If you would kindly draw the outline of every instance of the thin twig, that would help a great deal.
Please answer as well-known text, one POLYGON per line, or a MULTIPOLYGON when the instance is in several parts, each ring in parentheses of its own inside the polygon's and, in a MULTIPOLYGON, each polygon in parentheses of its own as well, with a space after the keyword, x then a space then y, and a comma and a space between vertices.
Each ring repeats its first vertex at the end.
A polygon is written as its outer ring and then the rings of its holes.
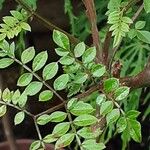
POLYGON ((102 60, 101 61, 102 55, 101 57, 102 50, 102 46, 99 36, 99 34, 97 26, 97 21, 96 10, 94 4, 94 0, 83 0, 83 2, 85 6, 87 11, 86 12, 88 18, 91 25, 91 29, 93 41, 93 43, 97 50, 97 56, 96 54, 97 60, 96 60, 99 64, 102 60))

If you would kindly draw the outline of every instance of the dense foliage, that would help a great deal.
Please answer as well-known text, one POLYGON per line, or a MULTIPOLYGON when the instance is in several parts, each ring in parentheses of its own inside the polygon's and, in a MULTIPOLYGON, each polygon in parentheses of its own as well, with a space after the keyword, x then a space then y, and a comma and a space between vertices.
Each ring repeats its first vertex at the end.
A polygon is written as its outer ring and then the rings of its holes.
MULTIPOLYGON (((65 10, 69 17, 71 26, 71 33, 84 42, 72 42, 70 34, 66 34, 58 29, 53 30, 52 39, 57 46, 55 49, 56 54, 60 57, 59 61, 47 63, 48 59, 48 51, 42 51, 37 54, 34 47, 29 47, 20 52, 20 57, 16 51, 17 43, 13 42, 14 37, 32 30, 28 22, 30 17, 34 16, 34 10, 36 10, 36 0, 29 0, 25 2, 20 0, 16 0, 21 7, 17 10, 10 11, 10 16, 3 17, 3 21, 0 25, 0 69, 6 68, 15 63, 19 64, 24 69, 17 82, 18 89, 14 91, 8 89, 0 90, 0 117, 5 115, 8 107, 12 107, 20 111, 15 115, 14 124, 17 125, 23 122, 26 116, 30 116, 33 119, 39 139, 32 143, 30 150, 45 150, 45 144, 55 143, 55 149, 70 146, 73 142, 74 149, 89 150, 100 150, 105 149, 107 143, 115 134, 120 134, 122 142, 122 150, 126 149, 129 142, 133 140, 140 143, 142 140, 141 129, 141 125, 137 118, 141 114, 138 110, 140 103, 140 95, 143 90, 138 88, 149 86, 148 83, 141 86, 134 87, 134 85, 130 85, 125 76, 135 75, 142 71, 149 55, 150 34, 148 25, 149 23, 148 17, 150 10, 150 0, 139 1, 138 5, 136 0, 109 0, 95 1, 95 12, 97 12, 97 24, 100 25, 103 21, 100 32, 98 30, 99 43, 94 43, 94 46, 88 46, 84 43, 91 33, 94 41, 94 36, 97 36, 90 25, 90 11, 88 10, 88 21, 83 11, 76 16, 74 14, 71 0, 65 0, 64 6, 65 10), (60 99, 62 103, 41 113, 35 115, 28 111, 26 106, 28 98, 37 95, 39 103, 51 101, 54 95, 60 99), (43 126, 51 122, 56 123, 53 131, 44 137, 40 134, 39 126, 43 126), (105 52, 108 51, 109 55, 101 60, 97 56, 98 50, 106 56, 105 52), (64 99, 58 92, 64 90, 67 94, 67 99, 64 99), (53 78, 53 87, 47 82, 53 78), (58 75, 59 69, 63 69, 63 73, 58 75), (60 111, 60 107, 64 107, 66 111, 60 111), (112 40, 108 40, 107 36, 109 33, 112 40), (144 9, 143 14, 139 14, 144 9)), ((143 120, 148 116, 150 111, 148 106, 144 112, 142 112, 143 120)), ((143 103, 147 103, 149 96, 148 93, 143 103)), ((82 1, 87 6, 88 1, 82 1)), ((0 6, 4 3, 2 0, 0 6)))

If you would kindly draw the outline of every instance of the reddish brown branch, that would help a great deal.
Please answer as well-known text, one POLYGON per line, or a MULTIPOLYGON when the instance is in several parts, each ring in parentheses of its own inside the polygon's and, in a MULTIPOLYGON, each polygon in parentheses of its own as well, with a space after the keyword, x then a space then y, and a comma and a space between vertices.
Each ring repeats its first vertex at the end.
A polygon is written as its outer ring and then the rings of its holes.
POLYGON ((106 35, 106 37, 104 43, 102 54, 103 62, 103 65, 104 63, 107 67, 108 65, 108 54, 111 41, 112 32, 108 31, 106 35))
POLYGON ((101 52, 102 50, 100 42, 99 34, 97 26, 97 19, 96 12, 94 4, 94 0, 83 0, 83 2, 86 8, 86 14, 88 18, 91 25, 91 29, 92 35, 93 43, 97 50, 97 60, 98 58, 97 62, 101 62, 102 61, 101 58, 101 52))

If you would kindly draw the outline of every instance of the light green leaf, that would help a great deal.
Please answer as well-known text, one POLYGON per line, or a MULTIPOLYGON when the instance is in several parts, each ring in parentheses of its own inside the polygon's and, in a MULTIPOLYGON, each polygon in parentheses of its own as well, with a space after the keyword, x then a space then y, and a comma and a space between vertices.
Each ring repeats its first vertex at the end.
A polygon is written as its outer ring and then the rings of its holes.
POLYGON ((29 24, 25 22, 21 22, 20 25, 23 29, 27 31, 31 31, 31 28, 29 24))
POLYGON ((59 61, 62 65, 71 65, 75 60, 76 59, 70 56, 66 55, 67 56, 63 56, 59 61))
POLYGON ((93 115, 83 114, 85 115, 81 115, 74 119, 76 120, 73 121, 75 125, 80 126, 88 126, 94 124, 98 121, 96 117, 92 116, 93 115))
POLYGON ((39 96, 39 101, 47 101, 51 99, 52 99, 53 95, 53 92, 49 90, 44 90, 46 91, 41 92, 39 96))
POLYGON ((67 109, 69 110, 73 109, 77 102, 77 98, 72 98, 72 100, 71 98, 67 104, 67 109))
POLYGON ((95 130, 92 129, 92 127, 86 127, 82 128, 76 133, 83 138, 88 139, 96 139, 96 137, 97 137, 103 132, 99 129, 101 128, 99 128, 95 130))
POLYGON ((119 87, 114 93, 114 97, 116 101, 120 101, 124 99, 128 96, 130 89, 129 87, 123 86, 121 87, 119 87))
POLYGON ((27 87, 26 87, 24 92, 28 95, 31 96, 32 96, 38 93, 41 89, 43 85, 43 83, 36 81, 31 82, 27 87))
POLYGON ((70 127, 70 123, 68 122, 62 122, 64 123, 60 123, 55 126, 52 133, 55 137, 59 137, 67 133, 70 127))
POLYGON ((101 94, 97 96, 99 97, 96 98, 96 104, 100 105, 99 106, 104 102, 106 101, 106 95, 105 94, 101 94))
POLYGON ((87 150, 93 150, 91 149, 96 150, 101 150, 105 149, 105 145, 102 143, 95 143, 97 142, 93 139, 89 139, 91 140, 85 140, 82 144, 83 148, 87 150))
POLYGON ((90 104, 82 102, 83 101, 79 101, 79 103, 78 101, 70 111, 73 115, 78 116, 85 114, 89 114, 93 112, 94 110, 94 109, 90 104))
POLYGON ((96 48, 94 47, 90 47, 92 48, 87 49, 82 56, 82 59, 83 63, 88 63, 92 61, 96 56, 96 48))
POLYGON ((21 56, 21 60, 23 64, 25 64, 29 62, 33 59, 35 55, 35 51, 34 47, 30 47, 25 50, 23 52, 21 56))
POLYGON ((30 73, 25 73, 21 75, 18 80, 17 85, 20 86, 26 86, 32 81, 33 75, 30 73))
POLYGON ((54 134, 50 134, 48 135, 43 138, 43 142, 50 144, 51 143, 57 141, 58 138, 53 135, 54 134))
POLYGON ((103 102, 101 105, 100 110, 100 115, 104 115, 104 116, 110 112, 112 111, 113 107, 113 102, 111 101, 105 101, 107 102, 103 102))
POLYGON ((0 117, 4 116, 6 113, 7 109, 6 105, 2 105, 1 107, 0 105, 0 117))
POLYGON ((109 93, 113 91, 119 87, 119 80, 115 78, 110 78, 104 81, 104 88, 105 92, 109 93))
POLYGON ((68 133, 64 135, 59 138, 56 143, 55 146, 56 149, 59 149, 67 146, 70 145, 73 140, 75 136, 75 134, 73 133, 68 133))
POLYGON ((136 119, 140 114, 140 112, 135 110, 131 110, 126 113, 126 117, 130 119, 136 119))
POLYGON ((55 51, 57 55, 61 56, 65 56, 69 54, 69 51, 62 48, 56 48, 55 51))
POLYGON ((57 73, 58 71, 58 63, 57 62, 53 62, 45 66, 44 70, 43 71, 43 77, 45 81, 48 80, 52 79, 57 73))
POLYGON ((37 118, 37 123, 40 125, 44 125, 48 123, 49 121, 50 123, 50 115, 44 114, 45 115, 41 115, 41 116, 37 118))
POLYGON ((128 17, 122 17, 122 21, 125 23, 129 24, 133 23, 132 19, 131 19, 128 17))
POLYGON ((53 112, 50 116, 50 121, 53 122, 61 122, 65 120, 67 116, 67 113, 60 111, 57 111, 53 112))
POLYGON ((19 98, 21 94, 19 90, 16 90, 13 95, 12 98, 12 102, 15 106, 18 102, 19 98))
POLYGON ((111 124, 117 121, 120 116, 120 110, 118 109, 114 109, 109 113, 107 114, 106 118, 107 124, 111 124))
POLYGON ((150 11, 150 0, 144 0, 144 8, 147 13, 149 13, 150 11))
POLYGON ((87 80, 88 76, 86 73, 78 73, 74 78, 74 83, 81 84, 85 82, 87 80))
POLYGON ((53 39, 56 44, 62 48, 66 49, 67 50, 71 49, 70 48, 70 45, 69 38, 63 33, 57 30, 54 30, 53 33, 53 39))
POLYGON ((94 77, 99 77, 103 76, 106 71, 106 70, 105 66, 99 64, 95 64, 97 65, 92 66, 92 70, 91 71, 94 77))
POLYGON ((24 93, 22 93, 18 100, 18 103, 19 107, 23 108, 25 105, 27 101, 27 95, 24 93))
POLYGON ((2 96, 2 100, 6 102, 10 102, 11 100, 11 95, 12 97, 10 90, 7 88, 3 91, 2 96))
POLYGON ((4 58, 0 59, 0 69, 6 68, 7 67, 11 65, 12 63, 13 65, 14 60, 10 58, 4 58))
POLYGON ((74 54, 76 58, 77 56, 77 58, 82 56, 85 50, 85 46, 84 42, 81 42, 77 44, 74 49, 74 54))
POLYGON ((13 10, 9 12, 11 13, 13 17, 17 18, 19 20, 23 20, 23 16, 19 11, 13 10))
POLYGON ((63 74, 57 78, 54 82, 54 89, 57 90, 63 90, 66 86, 69 80, 69 75, 67 74, 63 74))
POLYGON ((127 125, 127 121, 125 117, 120 117, 118 121, 117 122, 117 126, 116 124, 118 133, 120 133, 124 131, 126 129, 127 125))
POLYGON ((146 21, 137 21, 135 25, 135 27, 137 30, 141 29, 145 27, 146 21))
POLYGON ((41 141, 34 141, 30 146, 29 150, 39 150, 39 149, 41 145, 41 141))
POLYGON ((45 64, 48 58, 48 56, 47 51, 42 51, 44 52, 41 52, 34 58, 32 66, 33 71, 37 71, 41 69, 45 64))
POLYGON ((141 134, 141 126, 139 122, 135 120, 129 119, 128 120, 128 124, 130 136, 131 136, 133 140, 140 143, 142 139, 141 134))
POLYGON ((14 121, 15 125, 17 125, 23 122, 23 121, 25 117, 25 113, 22 111, 23 112, 18 112, 15 116, 14 121))
POLYGON ((139 31, 138 29, 137 33, 137 37, 142 41, 145 43, 146 43, 150 44, 150 32, 148 31, 139 31))

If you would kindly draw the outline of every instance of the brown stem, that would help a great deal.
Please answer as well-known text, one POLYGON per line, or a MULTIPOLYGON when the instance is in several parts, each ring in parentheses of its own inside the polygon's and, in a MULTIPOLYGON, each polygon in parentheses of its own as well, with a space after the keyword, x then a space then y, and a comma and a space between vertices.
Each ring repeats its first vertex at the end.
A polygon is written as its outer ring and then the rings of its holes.
POLYGON ((97 20, 96 11, 94 3, 94 0, 83 0, 83 2, 86 8, 86 14, 88 18, 91 25, 91 29, 93 41, 93 43, 97 50, 97 60, 96 60, 98 63, 102 61, 101 58, 101 54, 102 50, 101 43, 99 36, 99 34, 97 26, 97 20))
POLYGON ((120 81, 122 84, 123 85, 130 87, 131 89, 135 89, 145 87, 149 87, 150 85, 150 58, 148 62, 148 63, 144 69, 143 71, 142 71, 138 74, 134 76, 121 78, 120 81))
POLYGON ((102 54, 103 62, 103 65, 104 63, 107 67, 108 65, 108 54, 111 41, 112 32, 108 31, 106 35, 106 37, 104 43, 102 54))

